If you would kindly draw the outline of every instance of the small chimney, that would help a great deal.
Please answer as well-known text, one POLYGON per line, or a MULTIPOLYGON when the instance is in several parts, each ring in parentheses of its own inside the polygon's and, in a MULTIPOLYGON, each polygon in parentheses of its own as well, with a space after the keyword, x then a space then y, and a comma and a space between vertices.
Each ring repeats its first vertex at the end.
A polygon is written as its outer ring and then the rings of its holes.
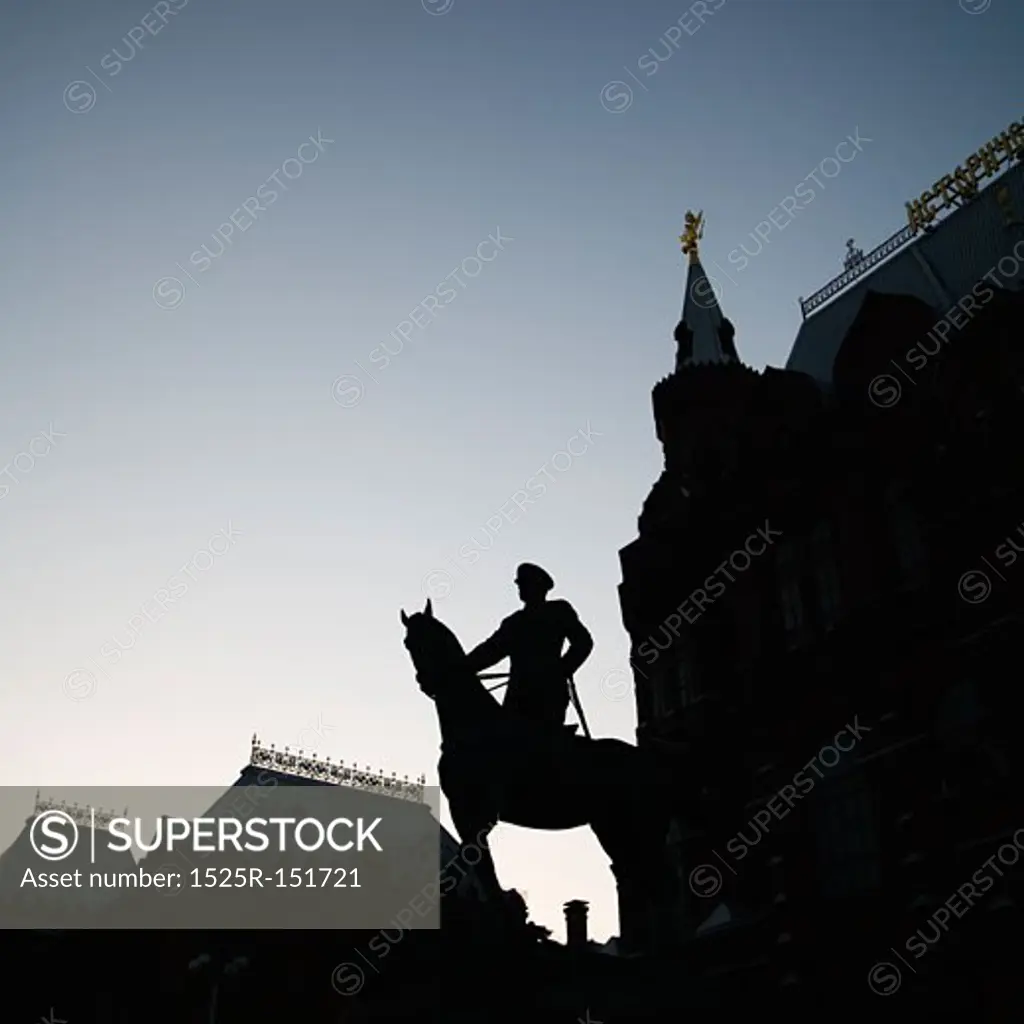
POLYGON ((589 904, 582 900, 573 900, 566 903, 563 907, 566 923, 567 946, 571 949, 584 950, 588 942, 588 918, 589 904))

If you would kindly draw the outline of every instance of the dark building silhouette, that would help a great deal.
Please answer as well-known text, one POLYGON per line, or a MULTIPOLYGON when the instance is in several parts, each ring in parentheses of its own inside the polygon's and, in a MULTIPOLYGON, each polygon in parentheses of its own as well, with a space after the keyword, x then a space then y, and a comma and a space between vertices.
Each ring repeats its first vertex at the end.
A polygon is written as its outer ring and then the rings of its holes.
POLYGON ((679 943, 694 963, 703 944, 716 943, 718 968, 794 1003, 865 998, 874 1014, 892 1005, 870 991, 868 973, 881 962, 871 985, 908 1006, 955 1018, 999 1019, 1011 986, 1010 937, 1020 928, 1023 870, 1008 865, 1024 846, 1020 759, 1012 728, 1024 590, 1024 476, 1019 442, 1024 424, 1024 225, 1024 172, 1018 163, 937 226, 859 259, 812 300, 785 369, 745 366, 695 250, 691 249, 675 371, 653 390, 655 430, 664 452, 664 471, 643 505, 637 539, 621 551, 620 607, 630 639, 640 743, 667 739, 689 745, 690 771, 704 788, 705 821, 678 821, 672 841, 679 874, 679 943), (951 909, 946 901, 1001 849, 989 886, 951 909))

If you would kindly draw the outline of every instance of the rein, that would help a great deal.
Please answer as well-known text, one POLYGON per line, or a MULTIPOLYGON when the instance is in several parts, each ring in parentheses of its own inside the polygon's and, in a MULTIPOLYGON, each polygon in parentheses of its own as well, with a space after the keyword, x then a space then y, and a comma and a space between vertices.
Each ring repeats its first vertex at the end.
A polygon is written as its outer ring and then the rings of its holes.
POLYGON ((480 680, 489 679, 505 679, 506 682, 499 683, 492 686, 486 687, 488 692, 493 692, 503 687, 508 685, 507 680, 510 673, 482 673, 477 675, 480 680))

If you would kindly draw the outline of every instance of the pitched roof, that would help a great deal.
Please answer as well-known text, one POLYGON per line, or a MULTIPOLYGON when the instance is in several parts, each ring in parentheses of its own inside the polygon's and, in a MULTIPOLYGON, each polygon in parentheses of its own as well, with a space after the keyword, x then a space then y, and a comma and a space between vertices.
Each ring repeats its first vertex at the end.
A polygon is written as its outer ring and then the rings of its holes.
POLYGON ((923 300, 936 311, 937 321, 964 296, 990 271, 1003 287, 1019 287, 1024 280, 1024 225, 1009 226, 997 196, 1003 188, 1009 192, 1010 203, 1024 222, 1024 166, 1017 164, 987 185, 973 200, 955 211, 930 231, 926 231, 873 272, 865 275, 849 290, 813 314, 801 325, 785 368, 804 372, 822 382, 831 383, 834 359, 869 292, 909 295, 923 300))

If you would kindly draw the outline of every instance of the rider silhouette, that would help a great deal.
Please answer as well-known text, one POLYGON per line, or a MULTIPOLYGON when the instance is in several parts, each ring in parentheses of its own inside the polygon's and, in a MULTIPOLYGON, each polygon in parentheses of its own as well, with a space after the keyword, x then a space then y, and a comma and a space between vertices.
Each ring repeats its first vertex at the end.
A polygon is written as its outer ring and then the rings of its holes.
POLYGON ((518 567, 515 581, 524 607, 503 620, 496 632, 467 655, 472 672, 479 673, 508 657, 510 661, 509 680, 503 707, 539 724, 555 726, 563 725, 570 698, 568 680, 585 661, 593 649, 593 638, 566 600, 546 600, 547 592, 554 587, 554 582, 548 573, 536 565, 525 563, 518 567), (567 640, 570 646, 563 655, 563 646, 567 640))

